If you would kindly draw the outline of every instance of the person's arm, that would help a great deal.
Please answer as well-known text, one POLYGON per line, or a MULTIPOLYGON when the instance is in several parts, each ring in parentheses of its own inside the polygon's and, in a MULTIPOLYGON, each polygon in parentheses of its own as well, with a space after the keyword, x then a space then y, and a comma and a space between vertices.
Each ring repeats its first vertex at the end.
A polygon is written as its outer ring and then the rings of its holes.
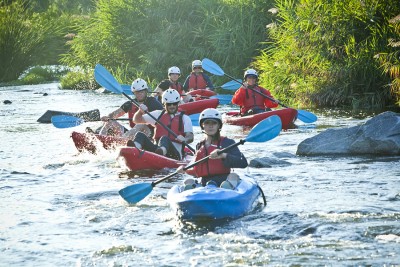
POLYGON ((189 80, 191 75, 188 75, 183 85, 183 89, 186 93, 187 92, 189 91, 188 85, 189 87, 189 80))
POLYGON ((184 142, 188 144, 193 142, 194 138, 193 129, 192 123, 190 117, 186 115, 183 115, 182 120, 183 118, 184 134, 185 132, 184 136, 179 135, 176 139, 177 140, 181 142, 184 142))
POLYGON ((103 121, 107 121, 112 119, 116 119, 122 116, 127 113, 130 109, 132 104, 129 100, 122 105, 122 106, 105 116, 101 117, 102 122, 103 121))
MULTIPOLYGON (((140 107, 136 113, 134 114, 133 121, 134 122, 138 124, 150 124, 155 125, 156 121, 147 114, 146 113, 145 111, 148 111, 147 106, 143 104, 141 104, 140 107)), ((162 111, 160 110, 155 110, 151 112, 149 112, 154 118, 158 118, 160 115, 162 111)))
POLYGON ((205 80, 207 85, 206 89, 214 91, 214 87, 212 82, 211 81, 211 80, 208 75, 207 75, 203 73, 202 72, 203 77, 205 80))
MULTIPOLYGON (((265 97, 264 102, 264 106, 270 108, 274 108, 278 107, 278 103, 270 100, 271 99, 269 99, 265 97)), ((270 92, 264 88, 261 89, 263 89, 262 92, 272 98, 273 98, 270 92)))
POLYGON ((235 93, 233 97, 232 98, 232 103, 238 105, 238 106, 242 106, 244 102, 245 89, 241 87, 235 92, 235 93))
MULTIPOLYGON (((240 151, 238 147, 235 147, 230 149, 226 152, 222 153, 218 156, 216 156, 216 155, 219 150, 216 150, 211 153, 212 154, 211 158, 218 158, 222 159, 224 166, 232 168, 246 168, 248 165, 247 159, 245 157, 240 151)), ((222 142, 221 146, 224 148, 229 146, 235 143, 235 141, 231 139, 225 138, 222 142)))

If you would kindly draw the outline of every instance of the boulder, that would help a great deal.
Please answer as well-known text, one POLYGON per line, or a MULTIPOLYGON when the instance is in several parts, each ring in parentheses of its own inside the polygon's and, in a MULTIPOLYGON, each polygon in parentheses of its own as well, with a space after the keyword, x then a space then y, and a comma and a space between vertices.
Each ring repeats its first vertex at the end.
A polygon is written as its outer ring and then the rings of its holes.
POLYGON ((287 166, 292 164, 284 160, 275 159, 267 157, 263 157, 261 158, 256 158, 251 160, 249 164, 249 167, 260 168, 270 168, 274 166, 287 166))
POLYGON ((296 154, 304 156, 331 155, 400 155, 400 114, 392 112, 384 112, 367 121, 363 125, 346 128, 341 128, 329 129, 313 137, 303 140, 298 146, 296 154))

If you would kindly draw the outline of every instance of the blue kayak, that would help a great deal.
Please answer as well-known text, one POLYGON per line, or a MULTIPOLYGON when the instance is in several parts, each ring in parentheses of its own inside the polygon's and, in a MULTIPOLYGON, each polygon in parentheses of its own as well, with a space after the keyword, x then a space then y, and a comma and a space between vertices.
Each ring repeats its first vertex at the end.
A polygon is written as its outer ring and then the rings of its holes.
POLYGON ((196 188, 184 191, 183 190, 183 186, 177 185, 173 186, 168 192, 167 199, 171 207, 176 213, 179 219, 186 220, 194 220, 213 219, 217 220, 222 219, 234 219, 243 216, 252 210, 256 201, 260 194, 260 190, 256 182, 251 179, 241 179, 240 182, 235 189, 227 189, 216 187, 213 185, 208 185, 205 187, 200 186, 196 188))

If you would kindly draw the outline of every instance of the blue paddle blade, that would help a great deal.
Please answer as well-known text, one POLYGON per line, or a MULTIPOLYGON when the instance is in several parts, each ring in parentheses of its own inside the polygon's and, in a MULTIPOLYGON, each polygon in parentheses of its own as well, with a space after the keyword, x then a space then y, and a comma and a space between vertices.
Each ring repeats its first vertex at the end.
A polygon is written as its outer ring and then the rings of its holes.
POLYGON ((204 58, 202 61, 202 68, 208 72, 209 72, 213 74, 218 76, 222 76, 225 74, 223 70, 214 62, 211 60, 207 58, 204 58))
POLYGON ((72 116, 66 115, 56 115, 51 117, 51 121, 53 125, 57 128, 67 128, 74 127, 80 125, 85 122, 83 119, 72 116))
POLYGON ((121 83, 121 87, 124 93, 128 95, 133 95, 132 90, 131 92, 131 87, 130 85, 122 84, 121 83))
POLYGON ((123 91, 120 84, 118 83, 111 73, 100 64, 96 64, 94 74, 96 82, 98 82, 101 86, 110 91, 117 94, 121 94, 123 91))
POLYGON ((246 141, 251 142, 264 142, 272 139, 279 135, 280 132, 282 128, 282 125, 280 117, 276 115, 267 118, 263 120, 254 126, 249 134, 245 139, 246 141))
POLYGON ((310 112, 303 110, 298 110, 298 114, 297 118, 302 121, 306 123, 312 123, 316 121, 318 119, 316 115, 310 112))
POLYGON ((189 115, 190 118, 192 122, 193 127, 194 126, 199 126, 199 119, 200 113, 196 113, 196 114, 189 115))
POLYGON ((135 204, 137 203, 146 197, 153 189, 153 185, 150 183, 137 183, 139 184, 134 184, 126 187, 120 190, 119 193, 122 198, 127 202, 130 204, 135 204))
POLYGON ((237 79, 237 81, 235 80, 230 81, 222 85, 221 88, 227 90, 236 90, 240 88, 242 81, 241 79, 237 79))
POLYGON ((219 100, 219 104, 222 105, 230 104, 232 100, 233 95, 227 95, 229 94, 223 95, 219 94, 217 95, 209 97, 212 99, 215 98, 219 100))

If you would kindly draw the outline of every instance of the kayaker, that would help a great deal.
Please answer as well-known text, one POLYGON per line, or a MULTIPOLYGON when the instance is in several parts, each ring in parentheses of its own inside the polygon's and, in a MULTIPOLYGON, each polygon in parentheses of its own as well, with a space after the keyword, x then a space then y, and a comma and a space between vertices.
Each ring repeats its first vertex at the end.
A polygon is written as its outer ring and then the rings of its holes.
MULTIPOLYGON (((204 186, 209 183, 213 183, 224 188, 234 189, 239 181, 239 176, 235 173, 231 173, 231 168, 244 168, 248 166, 247 160, 244 155, 240 152, 239 148, 235 147, 225 152, 218 155, 219 150, 235 143, 235 141, 229 138, 219 135, 222 127, 222 120, 220 112, 213 108, 207 108, 199 115, 199 124, 202 130, 205 134, 205 138, 197 144, 194 162, 210 155, 210 159, 193 167, 194 168, 186 172, 197 177, 201 177, 201 184, 204 186)), ((194 180, 190 178, 184 181, 186 189, 195 187, 194 180)), ((178 172, 182 172, 183 166, 178 168, 178 172)))
MULTIPOLYGON (((105 135, 122 136, 132 139, 138 131, 143 132, 147 135, 152 136, 152 130, 146 125, 136 125, 132 120, 134 115, 139 108, 130 101, 126 101, 122 106, 105 116, 101 117, 101 120, 105 122, 103 126, 100 131, 100 135, 105 135), (126 114, 128 112, 129 121, 131 129, 129 130, 115 120, 112 120, 120 117, 126 114)), ((139 78, 133 81, 131 86, 131 90, 135 96, 136 100, 139 104, 144 104, 148 107, 149 111, 162 110, 163 108, 162 104, 156 100, 156 98, 147 95, 148 91, 148 85, 143 79, 139 78)))
POLYGON ((214 91, 214 87, 208 75, 203 72, 202 65, 202 61, 200 60, 194 60, 192 63, 192 71, 190 75, 188 75, 184 83, 183 88, 184 91, 190 91, 200 89, 206 89, 214 91))
POLYGON ((164 106, 164 110, 157 110, 150 112, 152 116, 158 119, 163 124, 171 129, 177 136, 176 138, 166 130, 166 129, 147 114, 144 112, 148 110, 146 104, 141 104, 139 110, 134 115, 133 119, 136 124, 149 124, 154 125, 155 129, 154 137, 155 143, 146 135, 144 133, 138 132, 135 136, 134 140, 129 140, 126 145, 149 151, 171 158, 181 160, 183 156, 184 146, 181 142, 189 143, 193 142, 193 127, 190 117, 178 111, 178 105, 180 101, 180 94, 174 89, 167 89, 162 96, 162 101, 164 106))
POLYGON ((182 85, 178 80, 181 74, 181 72, 179 68, 175 66, 168 68, 168 74, 169 80, 171 83, 170 88, 177 90, 178 92, 181 96, 182 102, 185 103, 189 102, 194 101, 191 95, 187 94, 188 90, 184 90, 182 85))
POLYGON ((169 79, 164 79, 158 84, 156 88, 152 93, 153 94, 155 94, 155 98, 161 103, 162 103, 162 94, 163 94, 165 90, 169 89, 171 85, 171 83, 169 79))
POLYGON ((266 89, 262 87, 257 84, 258 80, 258 73, 253 69, 247 69, 244 74, 244 85, 246 86, 241 86, 235 93, 232 99, 232 103, 240 106, 240 114, 243 116, 260 113, 272 110, 270 109, 278 106, 278 103, 274 102, 267 98, 253 91, 254 90, 266 95, 272 97, 271 93, 266 89))

